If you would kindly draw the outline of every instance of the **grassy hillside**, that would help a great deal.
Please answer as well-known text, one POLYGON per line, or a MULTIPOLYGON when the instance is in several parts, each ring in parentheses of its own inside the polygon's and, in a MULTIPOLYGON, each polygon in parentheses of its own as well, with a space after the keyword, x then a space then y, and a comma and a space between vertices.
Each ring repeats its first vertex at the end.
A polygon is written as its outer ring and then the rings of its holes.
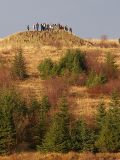
MULTIPOLYGON (((22 32, 11 35, 5 38, 0 41, 0 53, 1 63, 6 63, 4 64, 10 65, 13 60, 14 57, 16 52, 16 49, 20 47, 22 48, 24 52, 23 53, 26 61, 29 78, 24 81, 18 81, 16 82, 16 86, 21 90, 29 90, 37 96, 38 100, 44 92, 43 81, 39 76, 39 73, 37 68, 40 62, 46 58, 50 58, 54 61, 58 61, 65 54, 67 49, 71 49, 78 48, 83 51, 87 52, 90 58, 96 59, 96 56, 99 61, 105 60, 104 59, 105 55, 109 52, 115 55, 117 63, 120 67, 120 49, 119 45, 117 41, 112 41, 112 42, 109 40, 105 41, 97 40, 85 40, 78 37, 67 32, 63 31, 50 31, 52 32, 47 31, 39 32, 34 31, 31 31, 27 32, 22 32)), ((71 108, 72 111, 76 116, 81 114, 90 117, 96 112, 96 105, 97 105, 99 101, 99 97, 91 97, 87 91, 87 87, 76 86, 74 85, 69 88, 70 90, 70 96, 72 100, 76 103, 75 109, 71 108)), ((108 95, 104 95, 105 101, 109 103, 109 97, 108 95)))
MULTIPOLYGON (((12 84, 21 94, 20 99, 15 95, 19 100, 23 108, 19 108, 22 115, 16 112, 16 119, 15 123, 17 130, 18 145, 15 150, 24 152, 19 154, 16 153, 9 156, 4 157, 0 157, 0 160, 16 160, 29 159, 42 160, 46 159, 51 160, 86 160, 119 159, 120 155, 118 154, 101 153, 101 154, 84 153, 84 149, 82 154, 78 153, 71 152, 67 154, 54 153, 46 154, 35 152, 36 153, 30 152, 25 153, 25 151, 31 151, 32 144, 34 145, 35 140, 34 133, 36 137, 36 135, 33 131, 37 131, 32 128, 37 124, 39 111, 32 107, 32 105, 38 107, 36 102, 32 101, 34 97, 38 100, 42 107, 46 101, 41 101, 41 97, 43 97, 43 95, 47 95, 52 106, 51 110, 47 114, 47 119, 51 124, 51 115, 54 115, 54 113, 58 112, 58 97, 64 94, 67 98, 69 106, 70 120, 70 126, 73 127, 74 125, 74 120, 84 117, 87 123, 87 127, 94 129, 96 126, 96 116, 97 107, 101 97, 104 99, 108 113, 109 111, 107 104, 109 104, 111 97, 111 93, 116 89, 120 92, 120 76, 119 72, 120 66, 120 46, 117 40, 85 40, 67 32, 63 31, 55 31, 47 31, 39 32, 33 31, 16 33, 5 38, 0 40, 0 85, 1 89, 5 84, 8 88, 12 84), (68 49, 74 50, 79 49, 80 53, 85 57, 85 63, 87 64, 87 68, 77 75, 68 76, 72 73, 67 73, 64 75, 53 77, 54 78, 42 79, 38 70, 39 64, 44 61, 45 58, 50 58, 53 63, 59 64, 61 58, 65 56, 68 49), (112 62, 112 67, 116 66, 118 67, 117 78, 113 78, 114 72, 117 70, 112 70, 112 75, 110 69, 110 75, 108 72, 108 81, 104 84, 89 88, 86 84, 82 84, 90 77, 89 73, 91 68, 94 68, 96 73, 101 71, 101 69, 109 72, 109 64, 106 69, 104 63, 109 52, 113 57, 109 57, 109 62, 112 62), (15 59, 15 56, 19 49, 22 49, 22 53, 25 59, 27 69, 28 77, 23 80, 15 78, 16 79, 12 80, 10 74, 7 69, 7 68, 11 67, 15 59), (25 104, 21 99, 24 100, 25 97, 27 100, 25 104), (29 136, 33 138, 34 139, 30 139, 29 136), (3 70, 1 69, 3 66, 3 70), (25 115, 24 113, 28 113, 25 115)), ((95 74, 97 81, 99 78, 95 74)), ((91 132, 86 132, 88 136, 91 132)), ((93 150, 85 150, 86 152, 93 150)), ((93 79, 89 82, 92 83, 93 79)), ((13 97, 13 101, 16 99, 13 97)), ((77 61, 72 61, 75 63, 77 61)), ((75 55, 75 52, 72 53, 75 55)))
POLYGON ((64 47, 81 46, 86 45, 91 46, 92 44, 93 43, 89 42, 67 32, 59 30, 55 30, 51 31, 38 31, 40 32, 35 31, 23 32, 17 33, 13 35, 9 36, 3 40, 3 44, 14 44, 16 43, 18 45, 29 45, 40 46, 47 45, 57 47, 64 47))

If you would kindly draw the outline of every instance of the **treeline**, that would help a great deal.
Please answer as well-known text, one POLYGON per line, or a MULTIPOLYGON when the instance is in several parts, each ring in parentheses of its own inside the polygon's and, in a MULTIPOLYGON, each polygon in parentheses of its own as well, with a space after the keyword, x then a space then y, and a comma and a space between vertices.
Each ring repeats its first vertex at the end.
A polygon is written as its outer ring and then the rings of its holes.
POLYGON ((76 119, 69 113, 69 106, 65 98, 61 99, 57 107, 57 112, 53 112, 55 106, 51 106, 47 97, 43 97, 40 102, 34 99, 30 99, 29 103, 22 99, 20 95, 15 92, 15 90, 5 90, 0 93, 0 154, 4 154, 11 153, 17 150, 17 146, 21 143, 26 141, 29 145, 29 149, 39 150, 42 152, 66 152, 73 151, 78 152, 89 151, 94 153, 99 152, 120 152, 120 98, 114 93, 112 97, 111 101, 108 106, 105 106, 104 101, 101 100, 98 106, 98 110, 95 117, 95 122, 93 126, 89 126, 84 119, 80 118, 76 119))

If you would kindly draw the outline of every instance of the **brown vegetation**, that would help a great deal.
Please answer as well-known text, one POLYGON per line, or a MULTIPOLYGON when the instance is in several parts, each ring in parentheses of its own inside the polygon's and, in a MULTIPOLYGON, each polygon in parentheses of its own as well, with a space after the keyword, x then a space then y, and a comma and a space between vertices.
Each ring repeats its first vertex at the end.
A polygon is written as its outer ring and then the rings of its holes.
POLYGON ((118 160, 120 159, 120 155, 119 153, 115 154, 117 153, 103 153, 95 154, 95 155, 91 153, 83 153, 79 154, 77 153, 71 152, 67 154, 57 154, 53 153, 45 154, 41 153, 37 152, 39 153, 33 153, 32 152, 28 153, 14 154, 10 156, 0 157, 0 160, 118 160))
POLYGON ((51 104, 54 106, 56 106, 58 102, 58 100, 62 97, 67 96, 69 93, 69 85, 66 83, 65 83, 64 79, 63 79, 59 77, 54 77, 56 78, 53 78, 46 80, 43 81, 44 91, 45 89, 45 95, 47 95, 51 104))
POLYGON ((109 96, 114 92, 116 92, 120 94, 120 80, 118 79, 114 79, 109 81, 105 84, 90 88, 87 90, 89 94, 93 97, 99 96, 102 95, 109 95, 109 96))
POLYGON ((11 72, 9 68, 5 66, 1 66, 0 69, 0 87, 1 89, 10 88, 13 86, 13 80, 11 74, 11 72))
MULTIPOLYGON (((95 68, 96 72, 99 73, 103 68, 102 64, 106 54, 107 53, 109 52, 115 55, 117 55, 117 59, 116 59, 118 66, 120 63, 120 57, 119 55, 120 51, 119 47, 117 48, 102 48, 97 46, 96 44, 100 44, 101 40, 96 40, 89 43, 88 39, 87 41, 73 35, 69 34, 65 32, 56 32, 50 33, 42 32, 44 33, 39 32, 39 33, 30 31, 32 32, 27 33, 29 32, 18 33, 8 37, 0 41, 0 58, 2 55, 2 61, 3 59, 6 65, 10 65, 14 58, 14 56, 16 52, 16 48, 21 47, 22 47, 24 56, 25 57, 28 73, 31 76, 23 82, 19 81, 15 82, 16 87, 22 91, 26 96, 26 89, 29 93, 29 89, 31 93, 35 93, 37 99, 40 99, 43 94, 44 87, 43 83, 47 83, 48 82, 44 82, 39 78, 39 74, 37 68, 39 63, 46 58, 50 58, 54 61, 58 61, 65 53, 67 48, 72 48, 72 49, 76 48, 81 49, 81 50, 86 52, 87 60, 88 67, 95 68), (53 42, 53 41, 56 37, 56 41, 53 42)), ((76 115, 81 115, 82 113, 85 115, 93 114, 95 109, 95 105, 94 101, 97 101, 95 97, 94 96, 91 100, 90 96, 89 91, 85 90, 83 86, 84 83, 86 78, 85 75, 81 75, 79 78, 74 75, 72 77, 68 77, 69 84, 73 86, 77 86, 75 87, 75 91, 76 92, 72 93, 72 97, 73 101, 77 102, 77 107, 74 107, 74 111, 72 110, 76 115), (78 81, 75 80, 77 79, 78 81)), ((104 40, 109 44, 113 42, 117 44, 117 40, 112 40, 106 39, 108 40, 104 40)), ((55 98, 50 98, 53 103, 57 101, 53 99, 55 98)), ((59 91, 52 91, 55 95, 55 97, 59 97, 54 93, 59 91)), ((60 85, 56 85, 56 89, 58 87, 60 85)), ((28 96, 27 96, 29 99, 29 94, 28 96)), ((48 92, 50 93, 49 89, 48 92)))

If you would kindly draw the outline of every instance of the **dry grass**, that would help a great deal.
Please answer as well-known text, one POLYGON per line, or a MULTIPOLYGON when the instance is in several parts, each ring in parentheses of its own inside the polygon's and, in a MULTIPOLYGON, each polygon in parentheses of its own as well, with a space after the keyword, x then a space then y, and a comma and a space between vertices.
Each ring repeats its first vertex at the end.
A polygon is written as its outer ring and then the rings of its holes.
POLYGON ((30 152, 32 153, 26 153, 14 154, 10 156, 0 157, 0 160, 120 160, 120 153, 103 153, 95 154, 95 155, 91 153, 82 153, 80 154, 72 152, 65 154, 49 153, 51 154, 43 154, 38 152, 34 153, 30 152))
MULTIPOLYGON (((66 32, 60 32, 56 31, 52 33, 44 32, 30 32, 18 33, 1 40, 0 41, 0 61, 4 62, 5 64, 10 65, 13 60, 14 56, 16 52, 16 48, 22 47, 22 48, 24 52, 24 56, 26 60, 27 68, 29 74, 29 78, 24 81, 19 81, 15 82, 15 85, 22 91, 29 90, 34 94, 35 94, 38 99, 40 99, 43 94, 43 89, 44 91, 43 85, 43 81, 40 79, 39 74, 37 68, 39 64, 44 58, 48 58, 50 57, 53 61, 57 61, 65 54, 66 50, 72 48, 72 49, 79 48, 83 51, 87 52, 88 58, 92 60, 92 57, 95 60, 99 61, 103 61, 106 54, 107 53, 109 52, 117 56, 117 63, 120 67, 120 47, 115 48, 107 48, 99 47, 95 45, 92 44, 97 43, 101 43, 96 40, 89 42, 91 40, 83 40, 78 37, 74 35, 69 34, 66 32), (56 41, 53 43, 54 39, 56 41)), ((76 102, 76 106, 72 107, 71 108, 72 113, 79 116, 80 115, 84 115, 87 117, 94 114, 96 109, 96 103, 97 105, 99 99, 94 97, 90 97, 90 95, 85 88, 81 86, 77 86, 77 87, 73 85, 71 89, 70 87, 71 93, 70 93, 72 101, 76 102)), ((108 101, 109 97, 105 97, 105 101, 108 101)), ((112 41, 118 44, 117 39, 116 41, 112 41)), ((97 67, 97 62, 96 65, 97 67)))

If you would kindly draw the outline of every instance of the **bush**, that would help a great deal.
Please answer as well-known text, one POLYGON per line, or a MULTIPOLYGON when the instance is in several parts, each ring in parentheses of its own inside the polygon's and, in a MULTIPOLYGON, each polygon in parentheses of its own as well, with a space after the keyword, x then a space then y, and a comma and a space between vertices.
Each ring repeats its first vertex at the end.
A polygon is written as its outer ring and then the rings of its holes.
POLYGON ((86 82, 87 87, 92 87, 103 84, 106 82, 106 79, 104 75, 100 74, 99 75, 94 72, 90 72, 90 75, 89 73, 88 78, 86 82))
POLYGON ((44 79, 48 78, 49 77, 56 72, 56 68, 57 68, 55 64, 54 66, 54 64, 50 58, 46 58, 43 62, 42 61, 38 67, 39 72, 40 70, 40 76, 44 79))
POLYGON ((26 66, 24 58, 22 53, 22 49, 19 49, 17 54, 15 55, 12 67, 12 72, 14 77, 17 77, 22 80, 26 78, 27 77, 26 66))
POLYGON ((97 96, 101 94, 106 95, 111 95, 115 90, 119 95, 120 93, 120 80, 118 79, 119 80, 116 79, 114 80, 108 81, 108 82, 102 85, 97 86, 90 88, 87 90, 89 94, 94 95, 92 96, 97 96))
POLYGON ((107 78, 109 79, 114 78, 118 78, 119 70, 118 69, 118 65, 116 63, 115 56, 110 53, 107 53, 105 60, 104 67, 104 72, 107 78))
POLYGON ((78 74, 84 71, 85 70, 86 70, 85 56, 84 52, 83 54, 80 50, 68 50, 66 54, 63 58, 60 59, 58 66, 58 74, 62 75, 66 73, 67 71, 71 73, 72 71, 72 73, 76 73, 78 74))
POLYGON ((39 73, 40 71, 40 76, 44 79, 58 75, 62 76, 71 73, 69 74, 73 73, 76 74, 80 74, 82 72, 86 70, 85 54, 83 53, 79 50, 68 50, 65 56, 59 60, 58 64, 53 62, 50 58, 48 60, 48 58, 43 61, 43 63, 42 61, 38 67, 39 73))

